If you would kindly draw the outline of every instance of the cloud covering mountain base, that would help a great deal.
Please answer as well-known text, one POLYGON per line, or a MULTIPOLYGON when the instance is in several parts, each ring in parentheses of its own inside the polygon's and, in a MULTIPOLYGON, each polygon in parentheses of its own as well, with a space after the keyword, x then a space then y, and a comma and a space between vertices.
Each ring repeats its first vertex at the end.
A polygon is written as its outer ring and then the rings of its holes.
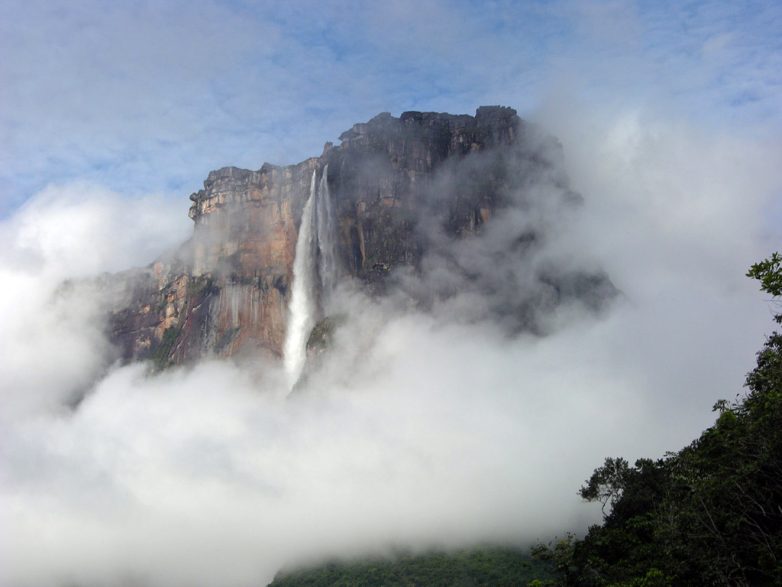
POLYGON ((152 197, 122 198, 93 186, 49 187, 1 225, 4 324, 0 338, 3 412, 0 416, 0 583, 13 586, 108 585, 262 585, 282 566, 329 556, 371 553, 402 545, 418 549, 492 541, 524 544, 572 529, 584 529, 600 512, 578 500, 576 489, 606 455, 655 456, 683 445, 710 422, 709 408, 717 398, 735 396, 770 323, 766 305, 743 275, 748 265, 768 253, 774 233, 764 221, 769 199, 780 187, 775 168, 780 146, 709 134, 644 112, 551 114, 543 109, 538 117, 563 141, 573 186, 584 194, 585 204, 561 245, 603 265, 623 295, 603 317, 563 311, 549 337, 509 336, 496 323, 460 323, 451 312, 421 313, 343 289, 341 300, 352 308, 351 319, 337 333, 335 345, 306 386, 289 398, 280 364, 211 362, 151 375, 144 365, 114 366, 102 333, 100 293, 61 282, 151 261, 152 255, 186 238, 188 227, 182 211, 152 197))

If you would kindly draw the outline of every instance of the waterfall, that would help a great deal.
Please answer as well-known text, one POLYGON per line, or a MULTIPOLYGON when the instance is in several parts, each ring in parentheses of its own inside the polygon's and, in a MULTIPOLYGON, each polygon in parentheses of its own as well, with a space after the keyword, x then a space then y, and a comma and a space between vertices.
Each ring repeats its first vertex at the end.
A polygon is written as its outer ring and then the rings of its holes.
POLYGON ((296 244, 293 268, 293 278, 284 351, 284 366, 290 388, 294 386, 300 377, 306 361, 306 343, 318 313, 318 299, 324 301, 335 287, 337 278, 336 223, 328 185, 328 166, 326 164, 319 183, 317 179, 317 170, 313 171, 308 199, 304 208, 296 244))
POLYGON ((299 379, 305 363, 307 338, 313 326, 316 308, 314 291, 315 279, 315 242, 313 238, 313 206, 317 196, 316 169, 312 175, 309 196, 304 208, 296 244, 293 268, 293 277, 286 335, 284 346, 284 366, 290 389, 294 386, 299 379))
POLYGON ((317 202, 317 239, 319 255, 319 271, 322 299, 327 298, 336 286, 337 276, 336 222, 327 180, 328 172, 328 163, 324 168, 318 189, 317 202))

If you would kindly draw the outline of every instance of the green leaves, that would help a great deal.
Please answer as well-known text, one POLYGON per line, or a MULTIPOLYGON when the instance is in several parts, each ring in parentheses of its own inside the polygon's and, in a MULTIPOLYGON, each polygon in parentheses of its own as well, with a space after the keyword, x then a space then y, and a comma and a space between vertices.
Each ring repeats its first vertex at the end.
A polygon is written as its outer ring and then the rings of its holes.
MULTIPOLYGON (((746 276, 760 281, 761 285, 761 290, 777 298, 782 294, 782 255, 774 251, 770 257, 760 262, 753 264, 748 271, 746 276)), ((777 323, 782 323, 782 313, 777 313, 774 318, 777 323)))
POLYGON ((761 281, 761 290, 766 292, 774 296, 778 296, 782 295, 782 257, 779 253, 775 252, 769 258, 757 263, 753 264, 748 271, 746 276, 761 281))

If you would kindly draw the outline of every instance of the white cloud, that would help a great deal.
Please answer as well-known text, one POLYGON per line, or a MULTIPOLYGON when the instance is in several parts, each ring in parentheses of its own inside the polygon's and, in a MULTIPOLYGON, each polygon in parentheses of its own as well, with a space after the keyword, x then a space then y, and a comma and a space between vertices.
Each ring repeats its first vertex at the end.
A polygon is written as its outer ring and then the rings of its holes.
POLYGON ((0 583, 24 586, 260 584, 283 564, 329 554, 489 539, 528 540, 583 526, 598 513, 577 501, 576 488, 607 455, 654 456, 679 448, 711 421, 710 404, 736 394, 772 321, 763 298, 742 273, 778 245, 779 141, 773 137, 779 126, 779 6, 770 1, 745 15, 737 4, 703 3, 691 10, 655 4, 633 9, 621 3, 532 5, 501 1, 478 7, 446 2, 428 4, 424 17, 406 1, 387 4, 380 16, 346 3, 245 6, 206 2, 148 6, 71 3, 67 10, 26 0, 2 5, 0 80, 1 188, 0 261, 0 399, 0 583), (350 323, 309 394, 286 401, 276 366, 210 363, 149 378, 140 367, 110 368, 95 291, 85 287, 61 288, 61 280, 143 264, 187 236, 186 204, 158 196, 123 197, 89 183, 62 183, 71 178, 96 178, 131 191, 195 185, 208 169, 229 163, 258 168, 262 158, 284 163, 317 153, 322 142, 381 110, 425 109, 469 112, 481 102, 529 106, 545 83, 556 89, 534 116, 563 141, 573 186, 587 198, 581 217, 568 226, 560 254, 605 267, 625 296, 603 320, 563 313, 556 336, 509 341, 488 325, 461 326, 354 298, 360 320, 350 323), (91 395, 72 413, 62 403, 87 389, 91 395), (19 208, 27 190, 58 179, 19 208))
POLYGON ((3 309, 3 327, 0 333, 0 378, 3 382, 0 393, 6 408, 0 418, 5 421, 28 411, 55 406, 89 384, 99 374, 108 355, 103 335, 101 313, 105 309, 92 285, 77 280, 152 262, 159 255, 185 239, 190 229, 190 220, 182 213, 181 206, 159 196, 125 198, 101 188, 84 184, 71 184, 63 186, 50 186, 28 202, 11 218, 0 224, 0 274, 3 286, 0 290, 0 305, 3 309), (62 283, 67 279, 77 279, 69 284, 62 283))
MULTIPOLYGON (((84 188, 47 191, 4 225, 3 271, 12 277, 13 326, 4 330, 2 360, 6 416, 0 439, 0 522, 7 537, 0 550, 0 583, 18 585, 94 585, 260 584, 284 564, 330 555, 381 551, 391 545, 456 545, 483 540, 528 541, 584 526, 599 513, 579 502, 575 490, 606 455, 656 456, 684 445, 709 423, 714 400, 735 395, 770 322, 766 305, 743 273, 748 264, 769 252, 761 221, 768 197, 779 188, 774 165, 780 146, 710 134, 639 109, 627 113, 583 111, 573 104, 542 116, 563 139, 574 185, 587 197, 581 217, 570 226, 564 249, 605 266, 626 295, 603 320, 567 314, 555 336, 509 340, 488 324, 460 325, 355 297, 350 301, 354 318, 339 334, 336 349, 306 392, 286 400, 279 366, 211 362, 150 377, 138 365, 110 370, 74 413, 51 412, 73 381, 89 382, 99 375, 101 339, 68 304, 64 319, 50 305, 51 284, 67 273, 81 275, 148 260, 134 245, 180 234, 179 224, 125 223, 154 209, 144 200, 125 200, 84 188), (30 325, 38 325, 29 341, 23 335, 30 325)), ((92 318, 96 307, 77 305, 92 318)))

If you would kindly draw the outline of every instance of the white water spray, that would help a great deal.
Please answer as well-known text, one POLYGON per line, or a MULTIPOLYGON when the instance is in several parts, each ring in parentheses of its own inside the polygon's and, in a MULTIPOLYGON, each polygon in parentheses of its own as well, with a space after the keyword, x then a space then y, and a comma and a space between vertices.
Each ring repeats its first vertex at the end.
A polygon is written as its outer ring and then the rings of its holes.
POLYGON ((312 176, 309 196, 304 208, 296 244, 293 268, 293 278, 284 351, 284 367, 291 390, 298 380, 305 364, 307 339, 314 323, 315 305, 314 287, 315 283, 315 242, 313 238, 313 206, 317 196, 316 169, 312 176))
POLYGON ((328 164, 323 171, 318 190, 317 209, 317 239, 319 254, 319 271, 322 299, 324 303, 329 294, 333 291, 337 284, 338 272, 336 240, 336 222, 328 184, 328 164))

